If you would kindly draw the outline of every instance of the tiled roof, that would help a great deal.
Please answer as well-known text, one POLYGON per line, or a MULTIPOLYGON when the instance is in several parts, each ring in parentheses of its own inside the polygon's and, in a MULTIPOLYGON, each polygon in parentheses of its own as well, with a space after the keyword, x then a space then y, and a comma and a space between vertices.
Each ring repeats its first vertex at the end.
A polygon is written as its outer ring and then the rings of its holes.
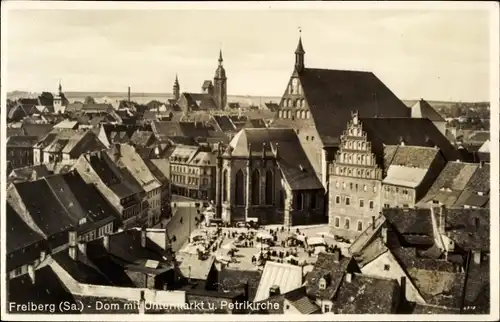
POLYGON ((78 125, 78 121, 72 121, 67 119, 65 120, 64 120, 55 125, 54 124, 54 128, 72 129, 76 129, 76 128, 78 125))
POLYGON ((268 103, 264 103, 264 106, 271 111, 277 111, 279 108, 279 104, 270 102, 268 103))
POLYGON ((332 300, 335 295, 342 279, 345 274, 352 259, 350 258, 339 256, 339 262, 336 261, 336 255, 331 253, 320 253, 312 271, 307 274, 306 279, 307 294, 315 298, 332 300), (324 277, 328 282, 325 289, 319 289, 319 280, 324 277))
POLYGON ((463 193, 460 196, 457 201, 454 205, 454 207, 462 207, 465 205, 474 206, 474 202, 479 208, 485 205, 489 199, 490 185, 490 164, 485 164, 478 167, 470 179, 467 183, 463 193), (484 195, 479 197, 478 193, 482 193, 484 195))
POLYGON ((263 272, 258 271, 254 271, 234 270, 226 268, 220 271, 218 277, 218 289, 220 292, 225 291, 233 291, 236 289, 243 289, 245 283, 248 283, 248 300, 253 301, 257 292, 257 289, 263 272))
POLYGON ((13 183, 13 184, 29 214, 37 226, 48 236, 54 235, 68 230, 77 224, 68 216, 66 211, 52 192, 44 178, 39 180, 21 183, 13 183))
POLYGON ((352 255, 359 267, 363 267, 377 258, 388 250, 387 246, 384 243, 381 238, 375 238, 359 251, 352 255))
POLYGON ((481 143, 481 144, 490 139, 490 132, 488 131, 475 131, 469 135, 467 139, 467 142, 481 143))
POLYGON ((445 216, 445 229, 446 233, 461 249, 468 250, 475 250, 490 251, 490 209, 448 209, 445 216))
POLYGON ((77 259, 75 260, 70 257, 68 250, 64 250, 52 255, 52 258, 68 273, 77 281, 80 283, 107 286, 111 285, 111 283, 105 275, 99 271, 99 270, 84 254, 77 250, 77 259))
POLYGON ((182 94, 186 99, 188 106, 189 109, 202 110, 206 110, 217 109, 217 107, 214 101, 212 96, 208 94, 198 93, 182 93, 182 94))
POLYGON ((402 140, 406 146, 432 147, 437 146, 441 151, 447 161, 454 161, 460 158, 456 150, 446 137, 441 133, 431 121, 427 119, 407 118, 390 118, 362 118, 361 121, 364 131, 366 131, 368 138, 372 143, 373 151, 378 155, 383 155, 383 145, 399 145, 402 140))
POLYGON ((7 148, 17 148, 15 147, 24 148, 33 148, 36 144, 38 141, 38 137, 34 136, 10 136, 7 140, 6 144, 7 148))
POLYGON ((428 102, 423 99, 421 99, 411 107, 411 116, 414 118, 427 118, 435 122, 445 122, 445 120, 428 102))
POLYGON ((35 165, 21 168, 13 169, 9 175, 9 179, 15 181, 25 181, 36 180, 43 177, 47 176, 51 174, 49 170, 44 163, 39 165, 35 165))
MULTIPOLYGON (((77 310, 61 311, 60 303, 76 304, 73 296, 69 293, 64 284, 55 273, 50 266, 43 266, 45 267, 35 270, 35 283, 32 282, 28 274, 25 274, 7 281, 7 290, 6 290, 8 301, 20 304, 51 304, 55 305, 55 310, 54 314, 62 313, 65 314, 76 314, 81 313, 77 310)), ((20 313, 17 311, 11 311, 11 313, 20 313)))
POLYGON ((167 159, 151 159, 147 161, 146 160, 146 164, 150 163, 154 165, 154 167, 150 167, 150 169, 160 180, 161 181, 166 180, 170 180, 170 165, 167 159))
POLYGON ((182 275, 186 278, 188 278, 205 281, 208 277, 213 267, 215 260, 215 256, 209 256, 209 258, 203 260, 199 259, 197 254, 180 253, 175 257, 178 263, 178 267, 182 275))
POLYGON ((358 274, 351 274, 351 281, 349 282, 344 277, 339 287, 333 309, 336 314, 387 314, 396 313, 394 303, 399 300, 399 285, 397 280, 381 278, 358 274))
POLYGON ((232 132, 236 131, 236 129, 233 123, 230 118, 226 115, 214 115, 213 117, 214 119, 221 131, 226 132, 232 132))
POLYGON ((232 149, 231 156, 240 157, 248 157, 250 153, 254 156, 261 156, 264 144, 266 148, 265 155, 269 157, 276 157, 277 152, 277 161, 284 178, 292 190, 323 189, 322 185, 317 176, 303 149, 295 132, 291 129, 282 129, 273 128, 269 129, 245 129, 239 132, 232 140, 230 144, 232 149))
POLYGON ((154 136, 153 132, 147 131, 136 131, 132 136, 130 140, 131 143, 135 145, 142 146, 148 146, 151 142, 151 141, 154 136))
POLYGON ((25 135, 24 130, 20 127, 16 128, 10 127, 7 128, 7 132, 6 134, 7 138, 15 136, 23 136, 25 135))
POLYGON ((436 157, 439 153, 439 149, 432 147, 408 146, 398 146, 390 164, 392 165, 401 166, 412 168, 429 169, 432 163, 436 157))
POLYGON ((41 138, 51 131, 53 129, 53 125, 51 124, 35 124, 23 123, 22 128, 26 136, 35 136, 41 138))
POLYGON ((322 141, 326 145, 335 145, 339 143, 339 137, 344 129, 347 122, 351 116, 351 111, 356 110, 364 117, 382 116, 399 117, 405 117, 409 116, 408 108, 371 72, 336 70, 306 68, 298 74, 308 105, 322 141))
POLYGON ((267 261, 263 271, 261 279, 255 296, 254 301, 258 302, 269 298, 269 292, 271 287, 278 286, 281 293, 285 293, 300 287, 302 286, 302 269, 298 266, 267 261))
POLYGON ((451 207, 457 200, 478 167, 478 164, 474 164, 459 162, 448 162, 429 190, 425 197, 420 201, 422 203, 432 202, 434 199, 447 207, 451 207))
POLYGON ((42 241, 44 237, 30 228, 21 218, 17 212, 13 209, 9 203, 7 203, 6 208, 6 222, 7 226, 6 243, 6 247, 7 253, 11 253, 29 246, 42 241))
POLYGON ((457 265, 447 261, 439 259, 419 258, 415 248, 399 248, 392 251, 399 263, 400 263, 428 304, 460 308, 461 306, 465 282, 465 274, 458 269, 457 265))
POLYGON ((483 257, 482 262, 479 264, 474 263, 473 259, 471 257, 469 264, 469 268, 467 272, 467 279, 465 287, 465 291, 464 306, 485 306, 488 310, 490 306, 489 300, 490 298, 490 263, 489 259, 483 257))
POLYGON ((283 297, 298 311, 302 314, 317 314, 321 313, 321 309, 318 305, 313 302, 309 298, 306 293, 306 287, 301 287, 294 290, 292 290, 284 294, 283 297))
MULTIPOLYGON (((410 238, 414 236, 419 236, 423 238, 423 241, 432 244, 434 240, 433 227, 430 209, 412 209, 390 208, 383 208, 383 214, 387 219, 387 220, 404 239, 410 238)), ((406 241, 412 243, 408 240, 406 241)))

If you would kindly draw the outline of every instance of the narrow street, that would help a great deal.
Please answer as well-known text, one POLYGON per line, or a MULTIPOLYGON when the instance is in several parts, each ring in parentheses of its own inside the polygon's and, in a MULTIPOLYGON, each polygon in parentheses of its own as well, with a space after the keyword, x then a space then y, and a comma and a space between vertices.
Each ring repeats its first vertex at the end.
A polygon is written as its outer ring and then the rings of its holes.
POLYGON ((172 209, 173 216, 171 221, 167 225, 167 230, 169 235, 171 239, 175 236, 177 241, 172 242, 172 247, 173 251, 178 251, 183 245, 187 240, 191 232, 196 229, 196 222, 195 217, 199 216, 197 213, 197 209, 193 206, 180 206, 180 205, 172 209))

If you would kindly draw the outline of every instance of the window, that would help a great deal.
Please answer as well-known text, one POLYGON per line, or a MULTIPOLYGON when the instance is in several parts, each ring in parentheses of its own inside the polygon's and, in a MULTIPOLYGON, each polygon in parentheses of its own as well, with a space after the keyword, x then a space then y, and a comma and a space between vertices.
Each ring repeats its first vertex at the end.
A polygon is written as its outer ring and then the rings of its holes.
POLYGON ((267 170, 266 174, 265 183, 265 202, 268 206, 269 205, 273 204, 274 186, 273 181, 274 183, 273 177, 273 173, 271 170, 267 170))
POLYGON ((245 195, 245 180, 244 175, 242 170, 239 170, 236 175, 235 182, 235 204, 238 205, 244 205, 245 203, 245 199, 244 201, 245 195))
POLYGON ((326 289, 326 280, 323 278, 322 277, 319 281, 319 289, 323 290, 326 289))
POLYGON ((350 190, 353 190, 353 183, 350 183, 350 190))
POLYGON ((306 136, 306 141, 310 140, 309 139, 309 136, 306 136))
POLYGON ((335 227, 338 227, 336 228, 340 227, 340 218, 339 217, 335 217, 335 227))
POLYGON ((386 264, 384 266, 384 270, 387 271, 391 270, 390 269, 390 265, 386 264))
POLYGON ((331 306, 327 304, 325 304, 324 306, 324 310, 325 314, 326 312, 330 312, 331 310, 331 306))
POLYGON ((347 188, 346 187, 346 183, 344 181, 343 183, 343 189, 347 188))
POLYGON ((260 173, 258 169, 254 169, 254 170, 252 174, 252 187, 251 185, 252 191, 252 195, 251 193, 252 199, 252 205, 256 205, 260 204, 260 173))
POLYGON ((408 190, 407 189, 403 189, 402 191, 403 195, 408 195, 408 190))
POLYGON ((335 201, 336 199, 336 204, 340 204, 341 200, 340 196, 336 196, 335 201))
POLYGON ((367 192, 365 191, 367 191, 367 187, 365 184, 363 187, 363 191, 367 192))
POLYGON ((350 222, 349 218, 345 218, 344 227, 345 229, 349 229, 350 227, 350 222))
POLYGON ((350 205, 350 198, 348 197, 345 198, 345 203, 346 205, 350 205))
POLYGON ((304 200, 303 196, 304 197, 302 192, 297 192, 296 195, 296 209, 301 210, 303 210, 304 209, 303 204, 304 200))
POLYGON ((384 203, 384 208, 389 208, 390 206, 390 205, 386 203, 385 205, 384 203))
POLYGON ((336 188, 339 188, 340 185, 338 181, 335 183, 336 188))
POLYGON ((369 201, 369 208, 372 209, 374 208, 374 202, 373 201, 369 201))
POLYGON ((358 184, 355 184, 355 190, 358 191, 358 184))
POLYGON ((358 221, 357 224, 357 230, 359 231, 363 231, 363 225, 362 221, 358 221))
POLYGON ((377 189, 376 190, 376 186, 373 186, 373 192, 376 193, 377 189))
POLYGON ((359 207, 362 208, 364 207, 364 200, 360 199, 359 202, 359 207))

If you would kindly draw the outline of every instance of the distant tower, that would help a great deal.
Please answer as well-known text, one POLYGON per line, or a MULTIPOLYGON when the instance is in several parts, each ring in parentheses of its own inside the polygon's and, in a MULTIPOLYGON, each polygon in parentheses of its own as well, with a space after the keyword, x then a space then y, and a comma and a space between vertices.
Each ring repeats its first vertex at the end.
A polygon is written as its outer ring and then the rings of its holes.
POLYGON ((220 50, 220 54, 218 62, 220 63, 215 73, 214 80, 214 99, 218 109, 223 109, 226 107, 227 99, 227 82, 226 73, 223 65, 222 50, 220 50))
POLYGON ((300 34, 299 38, 299 42, 297 48, 295 52, 295 68, 297 72, 301 72, 303 71, 305 66, 304 63, 304 58, 305 52, 303 48, 301 37, 301 30, 299 30, 300 34))
POLYGON ((63 92, 62 93, 62 88, 61 81, 59 81, 58 92, 59 96, 62 96, 63 92))
POLYGON ((64 105, 65 105, 64 96, 62 89, 61 81, 59 81, 58 91, 57 95, 54 96, 53 101, 54 112, 57 114, 64 113, 65 108, 64 105))
POLYGON ((177 102, 179 100, 180 96, 180 87, 177 74, 176 73, 175 83, 174 81, 173 90, 174 100, 177 102))

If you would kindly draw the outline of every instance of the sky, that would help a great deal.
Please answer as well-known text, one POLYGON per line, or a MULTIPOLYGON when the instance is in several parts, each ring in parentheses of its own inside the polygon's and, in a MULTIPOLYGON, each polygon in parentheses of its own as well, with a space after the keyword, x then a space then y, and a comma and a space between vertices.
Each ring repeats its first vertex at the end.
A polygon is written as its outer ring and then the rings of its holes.
POLYGON ((7 17, 7 90, 48 91, 55 92, 61 79, 64 91, 126 92, 129 85, 135 93, 170 93, 177 73, 182 91, 199 92, 204 79, 213 79, 220 49, 222 48, 230 95, 282 96, 292 71, 300 27, 304 46, 306 67, 317 68, 372 71, 401 99, 419 99, 457 101, 476 101, 489 100, 489 71, 490 57, 489 12, 484 10, 305 10, 278 9, 270 10, 157 10, 9 10, 7 17))

